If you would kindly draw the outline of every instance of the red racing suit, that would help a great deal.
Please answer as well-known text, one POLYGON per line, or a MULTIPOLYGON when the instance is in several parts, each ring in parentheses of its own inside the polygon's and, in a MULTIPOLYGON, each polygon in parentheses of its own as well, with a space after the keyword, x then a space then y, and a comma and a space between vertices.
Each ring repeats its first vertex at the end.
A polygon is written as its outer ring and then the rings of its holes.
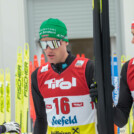
POLYGON ((85 75, 86 65, 88 61, 88 59, 84 58, 75 58, 75 59, 71 64, 66 70, 59 74, 54 71, 50 63, 47 63, 38 69, 37 76, 38 87, 41 95, 45 104, 45 110, 47 117, 48 128, 47 129, 47 134, 74 134, 72 133, 85 134, 89 133, 92 134, 96 134, 95 125, 95 109, 93 104, 89 95, 89 88, 87 84, 85 75))

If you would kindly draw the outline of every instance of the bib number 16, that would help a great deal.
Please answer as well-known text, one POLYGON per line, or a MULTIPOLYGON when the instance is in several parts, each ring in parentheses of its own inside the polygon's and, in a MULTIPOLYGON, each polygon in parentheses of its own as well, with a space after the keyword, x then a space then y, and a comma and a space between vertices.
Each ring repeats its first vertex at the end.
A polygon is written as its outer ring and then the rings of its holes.
POLYGON ((69 104, 69 99, 65 97, 61 98, 60 100, 58 100, 58 98, 56 98, 53 100, 53 103, 55 103, 55 107, 56 107, 56 114, 59 115, 59 110, 61 110, 61 112, 62 114, 69 114, 70 113, 70 104, 69 104), (60 107, 59 107, 59 103, 60 103, 60 107), (59 101, 61 101, 59 102, 59 101))

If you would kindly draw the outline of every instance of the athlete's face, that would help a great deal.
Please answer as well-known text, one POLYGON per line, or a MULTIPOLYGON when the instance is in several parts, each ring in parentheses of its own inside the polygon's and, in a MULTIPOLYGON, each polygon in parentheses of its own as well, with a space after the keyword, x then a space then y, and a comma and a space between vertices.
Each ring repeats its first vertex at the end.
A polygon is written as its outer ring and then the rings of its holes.
POLYGON ((132 33, 133 38, 132 36, 132 42, 134 45, 134 29, 132 29, 131 31, 132 33))
MULTIPOLYGON (((47 57, 48 62, 56 64, 57 63, 64 62, 66 59, 68 55, 67 48, 66 48, 68 44, 68 43, 64 41, 60 41, 60 45, 61 44, 58 48, 52 49, 48 46, 45 50, 44 48, 44 51, 47 57)), ((48 41, 57 40, 59 39, 53 38, 48 37, 46 38, 42 38, 41 41, 48 41)))

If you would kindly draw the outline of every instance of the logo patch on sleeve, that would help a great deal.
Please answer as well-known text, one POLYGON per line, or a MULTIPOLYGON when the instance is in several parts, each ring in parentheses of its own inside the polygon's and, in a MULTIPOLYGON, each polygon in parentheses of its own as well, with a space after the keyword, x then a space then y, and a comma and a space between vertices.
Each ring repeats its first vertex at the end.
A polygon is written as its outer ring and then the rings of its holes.
POLYGON ((79 67, 78 68, 83 66, 84 62, 83 60, 78 60, 75 65, 75 67, 79 67))
POLYGON ((41 73, 44 72, 48 71, 48 63, 47 65, 42 67, 41 72, 41 73))

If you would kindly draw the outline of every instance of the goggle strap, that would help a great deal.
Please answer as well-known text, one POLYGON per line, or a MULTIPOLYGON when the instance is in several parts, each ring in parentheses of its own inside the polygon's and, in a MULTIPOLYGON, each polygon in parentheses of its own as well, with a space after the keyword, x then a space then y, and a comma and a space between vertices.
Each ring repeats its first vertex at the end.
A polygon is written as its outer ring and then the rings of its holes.
POLYGON ((52 43, 55 49, 56 47, 57 49, 56 41, 52 41, 52 43))
POLYGON ((57 42, 58 47, 60 47, 60 45, 58 41, 57 42))
POLYGON ((54 48, 58 48, 59 46, 57 41, 52 41, 54 48))

